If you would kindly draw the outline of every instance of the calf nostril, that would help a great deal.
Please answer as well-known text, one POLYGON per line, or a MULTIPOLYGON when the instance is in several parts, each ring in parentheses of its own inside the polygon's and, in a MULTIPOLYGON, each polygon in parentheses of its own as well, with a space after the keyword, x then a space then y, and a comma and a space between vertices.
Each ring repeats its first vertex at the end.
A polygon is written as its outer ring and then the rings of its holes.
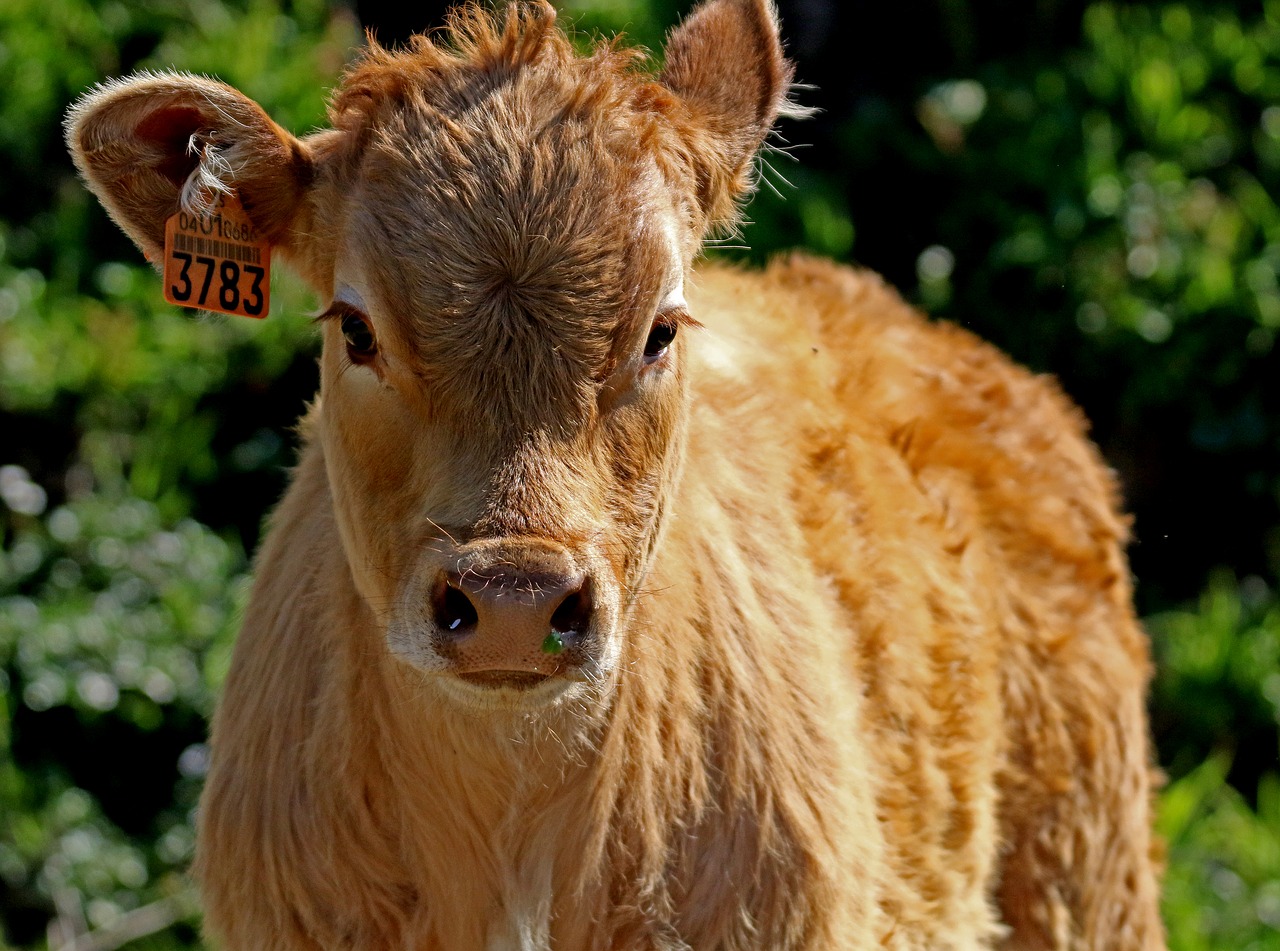
POLYGON ((551 616, 551 627, 553 632, 563 635, 580 636, 586 632, 590 625, 592 610, 591 596, 588 582, 584 582, 581 587, 567 595, 551 616))
POLYGON ((475 608, 465 593, 446 582, 439 588, 433 601, 434 620, 441 629, 456 634, 461 634, 478 624, 478 616, 475 608))

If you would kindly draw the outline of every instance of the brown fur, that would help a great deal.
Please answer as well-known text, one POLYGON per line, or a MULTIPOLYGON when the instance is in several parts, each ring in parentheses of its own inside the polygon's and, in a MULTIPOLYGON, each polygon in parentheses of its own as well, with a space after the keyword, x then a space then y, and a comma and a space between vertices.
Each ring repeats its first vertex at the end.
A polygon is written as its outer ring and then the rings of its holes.
POLYGON ((372 47, 333 97, 333 130, 296 140, 231 88, 185 75, 145 75, 103 87, 73 108, 67 135, 84 178, 143 249, 156 254, 163 218, 213 189, 236 189, 256 222, 321 293, 362 311, 378 342, 374 358, 351 357, 338 318, 324 320, 321 398, 305 420, 303 455, 258 559, 257 581, 213 731, 214 763, 201 806, 198 866, 211 934, 233 949, 1046 949, 1162 949, 1150 818, 1146 642, 1134 619, 1115 488, 1068 400, 960 329, 925 322, 873 276, 797 255, 759 272, 692 263, 708 231, 729 226, 791 77, 766 0, 711 0, 673 33, 656 79, 631 52, 606 45, 579 59, 544 5, 455 13, 449 32, 396 53, 372 47), (501 680, 545 662, 518 638, 545 630, 543 577, 588 578, 591 624, 536 690, 501 680), (481 577, 517 602, 474 654, 440 630, 440 581, 481 577), (666 356, 640 357, 657 313, 680 330, 666 356))

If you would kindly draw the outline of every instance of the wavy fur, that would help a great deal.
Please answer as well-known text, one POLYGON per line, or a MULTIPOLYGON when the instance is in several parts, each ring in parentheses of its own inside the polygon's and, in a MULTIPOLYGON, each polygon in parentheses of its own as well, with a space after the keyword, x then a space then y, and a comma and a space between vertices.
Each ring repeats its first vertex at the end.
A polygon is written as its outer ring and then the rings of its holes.
MULTIPOLYGON (((1157 951, 1163 947, 1150 816, 1152 772, 1143 703, 1150 664, 1134 615, 1116 489, 1076 410, 1050 380, 1030 375, 961 329, 927 322, 872 275, 797 255, 755 272, 693 262, 706 235, 730 226, 792 77, 766 0, 709 0, 670 36, 661 74, 615 44, 578 57, 545 3, 455 12, 446 31, 393 52, 372 44, 333 96, 331 130, 296 140, 236 91, 198 77, 146 75, 100 88, 73 110, 67 135, 88 183, 142 248, 193 187, 234 187, 260 226, 344 319, 360 313, 378 347, 354 358, 337 319, 323 320, 322 397, 305 417, 301 459, 257 559, 257 579, 212 733, 213 763, 201 806, 197 867, 211 936, 235 951, 342 949, 633 951, 833 949, 1157 951), (590 622, 572 656, 535 690, 468 685, 464 643, 442 632, 439 580, 483 557, 523 582, 504 593, 536 604, 553 570, 590 580, 590 622), (648 342, 660 325, 679 332, 665 355, 648 342)), ((505 629, 486 648, 520 671, 531 663, 505 629)), ((536 622, 501 605, 515 630, 536 622)))

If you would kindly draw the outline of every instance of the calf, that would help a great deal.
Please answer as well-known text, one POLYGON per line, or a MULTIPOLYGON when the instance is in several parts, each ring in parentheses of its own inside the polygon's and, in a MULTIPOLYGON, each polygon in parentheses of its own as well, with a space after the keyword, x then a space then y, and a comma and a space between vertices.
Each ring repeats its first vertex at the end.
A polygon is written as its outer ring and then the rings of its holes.
POLYGON ((257 560, 257 580, 212 732, 213 761, 200 811, 197 867, 211 934, 232 949, 645 949, 1161 949, 1150 820, 1150 757, 1143 705, 1149 654, 1133 613, 1115 486, 1067 399, 962 330, 925 321, 874 276, 797 254, 757 272, 697 261, 705 237, 731 227, 791 78, 768 0, 708 0, 672 33, 656 76, 634 51, 606 43, 579 57, 544 3, 455 11, 445 32, 393 52, 372 44, 333 95, 330 130, 295 139, 239 92, 203 77, 151 73, 105 84, 72 107, 67 138, 87 184, 147 255, 161 257, 166 219, 235 195, 255 229, 324 299, 320 397, 303 422, 302 456, 257 560))

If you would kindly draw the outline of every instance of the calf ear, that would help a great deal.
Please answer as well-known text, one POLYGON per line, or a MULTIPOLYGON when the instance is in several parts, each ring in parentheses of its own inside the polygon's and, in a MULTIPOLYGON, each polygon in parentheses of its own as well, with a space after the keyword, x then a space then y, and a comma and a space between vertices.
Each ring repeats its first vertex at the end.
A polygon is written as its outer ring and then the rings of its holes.
POLYGON ((176 74, 141 74, 107 83, 84 96, 68 110, 65 135, 77 168, 112 217, 152 261, 160 261, 166 220, 182 206, 194 212, 213 197, 212 192, 234 190, 256 226, 272 244, 283 241, 312 176, 312 160, 306 146, 274 123, 257 104, 233 88, 211 79, 176 74))
POLYGON ((700 198, 713 226, 732 223, 737 203, 753 186, 753 159, 785 104, 794 69, 783 56, 775 11, 771 0, 708 0, 668 36, 661 82, 685 103, 695 140, 690 143, 698 168, 700 198))

